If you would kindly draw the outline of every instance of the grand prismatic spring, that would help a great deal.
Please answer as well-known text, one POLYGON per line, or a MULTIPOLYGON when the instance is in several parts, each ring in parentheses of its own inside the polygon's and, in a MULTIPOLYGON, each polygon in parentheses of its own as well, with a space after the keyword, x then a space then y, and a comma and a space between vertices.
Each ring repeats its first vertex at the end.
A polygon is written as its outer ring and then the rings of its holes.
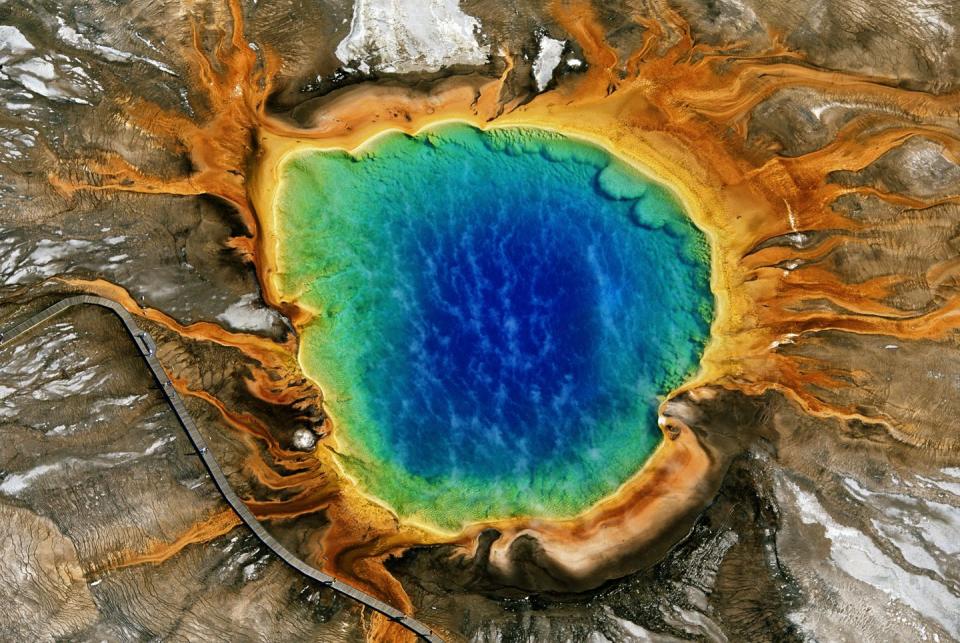
POLYGON ((421 625, 448 641, 815 640, 959 640, 960 318, 960 4, 935 0, 732 0, 484 2, 473 0, 157 0, 149 2, 7 0, 0 10, 0 334, 0 640, 307 640, 411 643, 421 625), (96 294, 124 307, 145 332, 136 348, 113 315, 77 305, 10 341, 17 322, 77 294, 96 294), (144 350, 178 413, 188 413, 222 473, 215 486, 139 356, 144 350))
POLYGON ((355 152, 299 152, 286 160, 275 206, 280 291, 313 313, 301 337, 300 358, 306 373, 321 384, 329 412, 338 426, 342 465, 366 490, 408 518, 453 531, 470 522, 518 516, 563 517, 575 515, 612 492, 638 470, 660 439, 656 413, 662 398, 696 368, 712 315, 707 244, 667 189, 596 146, 542 131, 511 128, 485 132, 463 125, 445 125, 414 136, 388 132, 355 152))

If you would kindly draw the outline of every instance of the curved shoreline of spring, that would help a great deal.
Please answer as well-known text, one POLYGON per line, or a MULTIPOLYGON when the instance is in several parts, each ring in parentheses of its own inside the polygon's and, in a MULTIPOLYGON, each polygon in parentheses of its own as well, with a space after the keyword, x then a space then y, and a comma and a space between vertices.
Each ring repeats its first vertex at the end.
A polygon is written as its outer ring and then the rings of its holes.
POLYGON ((286 548, 271 535, 232 488, 165 371, 155 355, 156 345, 151 335, 137 325, 132 316, 122 305, 108 298, 89 295, 78 295, 65 298, 0 332, 0 346, 5 345, 24 333, 71 307, 84 304, 101 306, 110 310, 118 316, 140 352, 221 495, 259 541, 290 567, 320 584, 354 600, 385 616, 430 643, 445 643, 429 627, 381 600, 309 565, 286 548))

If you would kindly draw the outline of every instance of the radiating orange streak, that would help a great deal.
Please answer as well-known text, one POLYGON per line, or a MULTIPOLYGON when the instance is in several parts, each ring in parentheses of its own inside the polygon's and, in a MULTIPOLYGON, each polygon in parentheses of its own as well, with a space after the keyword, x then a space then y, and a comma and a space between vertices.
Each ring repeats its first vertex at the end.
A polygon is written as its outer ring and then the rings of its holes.
POLYGON ((282 449, 264 424, 250 414, 232 412, 219 400, 207 392, 190 389, 183 380, 172 377, 173 385, 182 395, 201 399, 215 408, 227 424, 236 431, 266 442, 276 465, 301 472, 297 473, 280 474, 263 460, 255 446, 248 445, 246 467, 255 477, 258 483, 274 492, 300 488, 299 493, 288 499, 265 501, 248 499, 244 502, 259 519, 287 519, 317 512, 326 507, 329 501, 336 493, 333 481, 321 471, 317 460, 299 452, 290 452, 282 449))
POLYGON ((822 173, 835 170, 859 171, 885 154, 914 137, 920 137, 932 140, 942 145, 948 154, 957 154, 960 149, 960 142, 956 133, 939 126, 925 124, 904 126, 894 120, 893 124, 880 131, 873 131, 884 122, 893 119, 874 116, 870 118, 861 118, 852 122, 843 130, 839 132, 836 139, 821 149, 796 157, 779 157, 784 165, 795 167, 798 173, 804 169, 818 170, 822 173))
POLYGON ((250 500, 245 503, 258 519, 265 520, 289 519, 312 514, 327 508, 331 500, 336 497, 336 490, 329 486, 310 488, 288 499, 282 500, 250 500))
MULTIPOLYGON (((825 178, 830 172, 841 170, 856 172, 861 170, 914 137, 921 137, 935 141, 943 146, 947 152, 960 146, 960 141, 946 134, 942 129, 917 126, 906 127, 890 127, 880 132, 867 135, 861 131, 852 131, 847 135, 841 133, 833 143, 821 149, 799 157, 778 157, 771 161, 785 168, 798 184, 813 189, 823 185, 825 178)), ((871 193, 892 202, 909 207, 926 207, 932 200, 882 193, 873 186, 859 186, 848 188, 837 185, 829 187, 825 197, 832 200, 845 193, 871 193)), ((959 191, 937 200, 944 201, 960 195, 959 191)))
POLYGON ((794 270, 785 275, 778 269, 770 269, 779 279, 777 286, 778 297, 770 304, 777 306, 776 316, 781 319, 790 319, 797 304, 802 306, 803 302, 823 299, 833 302, 847 311, 872 316, 884 315, 898 317, 905 314, 893 307, 885 304, 880 301, 890 296, 892 287, 903 281, 901 277, 890 275, 873 278, 859 283, 844 283, 837 280, 825 269, 816 265, 809 265, 794 270))
POLYGON ((278 381, 265 371, 261 370, 251 372, 251 377, 247 382, 247 388, 259 398, 279 406, 296 406, 310 397, 313 387, 304 381, 297 383, 284 379, 278 381))
POLYGON ((907 209, 924 209, 935 206, 960 203, 960 195, 948 195, 940 197, 925 198, 908 196, 902 194, 887 192, 871 186, 859 186, 847 188, 831 185, 826 188, 835 198, 848 194, 856 194, 875 197, 890 204, 900 206, 907 209))
MULTIPOLYGON (((400 583, 382 565, 388 555, 384 550, 392 554, 403 547, 397 545, 398 541, 410 539, 411 535, 409 529, 400 537, 396 519, 386 520, 366 510, 357 511, 357 506, 347 502, 334 502, 327 507, 326 512, 329 524, 324 534, 324 559, 328 569, 335 570, 336 574, 351 578, 351 582, 372 594, 380 596, 403 611, 408 612, 414 610, 410 599, 400 583), (384 548, 385 542, 393 546, 384 548)), ((421 537, 412 541, 431 542, 421 537)))
POLYGON ((266 443, 269 448, 279 453, 285 453, 280 450, 278 442, 266 426, 259 420, 250 414, 246 413, 235 413, 226 408, 225 404, 211 394, 205 391, 192 389, 188 386, 185 380, 172 375, 171 380, 176 388, 183 396, 187 396, 202 400, 215 408, 230 427, 244 434, 250 435, 266 443))
MULTIPOLYGON (((771 245, 744 256, 741 263, 746 271, 758 272, 766 268, 772 268, 784 263, 795 261, 802 265, 819 262, 823 260, 838 248, 851 241, 853 235, 841 233, 837 233, 817 244, 802 248, 786 245, 771 245)), ((782 234, 790 234, 789 222, 786 222, 787 228, 782 234)))
POLYGON ((789 63, 777 63, 758 64, 755 57, 743 57, 734 61, 728 77, 729 82, 706 91, 698 87, 680 88, 682 94, 688 96, 692 108, 700 114, 716 121, 729 123, 738 119, 782 88, 799 86, 816 88, 823 96, 868 97, 879 96, 883 104, 895 105, 909 115, 948 120, 955 117, 960 111, 957 92, 939 96, 888 86, 885 79, 847 72, 835 72, 789 63))
MULTIPOLYGON (((826 370, 816 370, 823 367, 819 359, 792 354, 788 355, 775 352, 770 355, 759 368, 757 372, 766 372, 770 379, 760 377, 753 381, 740 380, 723 384, 751 395, 759 395, 768 390, 775 390, 794 402, 808 415, 819 418, 845 422, 855 421, 882 426, 889 435, 899 441, 914 447, 938 447, 942 443, 916 437, 906 430, 901 429, 890 417, 884 414, 867 415, 859 411, 856 405, 845 406, 825 401, 809 389, 812 385, 824 390, 837 390, 858 385, 837 377, 828 375, 826 370), (807 367, 800 369, 801 363, 807 367)), ((839 375, 843 372, 833 368, 834 373, 839 375)), ((866 374, 856 373, 857 378, 866 374)))
POLYGON ((260 458, 256 449, 250 449, 248 464, 260 483, 274 490, 278 490, 303 487, 320 481, 323 475, 318 469, 316 459, 302 453, 283 449, 264 423, 251 414, 234 412, 228 409, 224 403, 206 391, 190 389, 184 380, 171 377, 174 386, 182 395, 200 399, 212 406, 232 429, 266 443, 268 451, 277 465, 300 472, 281 475, 260 458))
POLYGON ((210 341, 223 346, 236 349, 248 357, 267 367, 285 367, 291 364, 291 355, 296 340, 292 337, 282 344, 257 335, 228 331, 215 323, 200 321, 185 326, 164 313, 153 308, 141 306, 123 287, 101 279, 89 280, 61 277, 60 281, 73 287, 111 299, 122 305, 130 313, 153 322, 181 336, 192 339, 210 341))
POLYGON ((142 552, 122 554, 118 561, 97 569, 96 572, 102 572, 146 564, 159 564, 172 558, 189 545, 208 542, 228 533, 241 524, 239 517, 230 508, 217 513, 205 520, 192 526, 175 540, 169 543, 158 542, 142 552))
POLYGON ((868 335, 879 335, 903 338, 942 340, 954 334, 960 325, 960 297, 952 297, 937 310, 921 314, 902 313, 900 318, 837 313, 827 314, 821 312, 804 315, 796 314, 793 319, 785 322, 771 322, 770 328, 780 334, 791 332, 801 334, 831 330, 836 330, 868 335))
POLYGON ((229 8, 234 26, 229 49, 218 44, 215 55, 223 72, 218 72, 203 50, 199 28, 195 22, 192 26, 192 48, 186 51, 194 86, 201 88, 208 103, 205 122, 200 125, 183 115, 138 99, 130 99, 130 122, 178 149, 187 150, 194 169, 187 177, 173 179, 146 175, 126 161, 114 155, 88 162, 89 169, 99 177, 96 184, 54 174, 50 178, 51 183, 65 193, 81 190, 101 190, 189 195, 214 194, 233 205, 250 234, 256 237, 258 224, 247 198, 244 175, 251 152, 251 134, 256 128, 263 105, 271 89, 270 79, 279 67, 279 59, 269 50, 264 49, 262 66, 256 52, 246 45, 243 35, 242 9, 237 0, 229 0, 229 8))
POLYGON ((591 93, 598 96, 603 96, 615 90, 619 83, 614 71, 618 61, 617 53, 606 41, 605 34, 596 22, 593 5, 588 0, 553 0, 550 9, 557 22, 579 43, 588 64, 588 69, 581 83, 581 88, 589 84, 592 88, 591 93))

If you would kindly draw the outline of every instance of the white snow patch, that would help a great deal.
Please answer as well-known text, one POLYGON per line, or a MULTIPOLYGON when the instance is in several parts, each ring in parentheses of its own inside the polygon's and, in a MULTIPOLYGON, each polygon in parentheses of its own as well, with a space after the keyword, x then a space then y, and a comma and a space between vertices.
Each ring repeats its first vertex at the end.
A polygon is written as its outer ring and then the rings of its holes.
POLYGON ((248 581, 255 580, 258 574, 258 569, 256 563, 250 563, 243 568, 243 573, 244 579, 248 581))
POLYGON ((836 522, 813 494, 804 491, 792 481, 786 480, 786 485, 796 499, 801 521, 806 524, 819 524, 824 530, 824 535, 830 542, 830 556, 835 566, 849 576, 877 589, 939 623, 949 632, 960 632, 960 614, 952 603, 953 596, 945 585, 921 575, 912 574, 903 569, 879 549, 867 535, 856 529, 836 522))
POLYGON ((36 400, 53 400, 78 394, 84 391, 87 385, 99 375, 96 368, 87 368, 76 373, 65 379, 60 379, 46 383, 41 389, 36 390, 31 393, 31 397, 36 400))
POLYGON ((532 73, 536 83, 538 91, 543 91, 550 82, 553 77, 554 71, 561 61, 562 54, 566 44, 565 40, 559 40, 549 37, 545 32, 541 34, 538 54, 533 64, 532 73))
MULTIPOLYGON (((50 277, 61 272, 66 269, 66 259, 72 254, 73 250, 86 250, 91 245, 90 241, 80 239, 56 240, 45 238, 39 240, 33 250, 21 262, 19 258, 22 253, 16 248, 0 264, 0 274, 12 273, 6 279, 6 283, 11 284, 21 283, 25 279, 33 277, 40 278, 50 277)), ((0 127, 0 138, 6 133, 0 127)))
POLYGON ((18 83, 25 89, 34 94, 55 100, 84 104, 90 104, 82 95, 101 88, 99 84, 92 80, 86 72, 76 65, 62 65, 59 69, 57 65, 72 60, 63 56, 47 57, 34 57, 14 63, 9 62, 5 56, 0 56, 0 63, 4 64, 0 78, 8 78, 18 83))
POLYGON ((28 257, 34 265, 41 266, 62 258, 68 255, 70 251, 69 248, 54 241, 49 239, 41 239, 32 253, 28 257))
MULTIPOLYGON (((883 512, 898 524, 915 526, 923 535, 923 539, 928 543, 936 546, 946 553, 952 555, 960 554, 960 543, 953 534, 957 533, 960 528, 960 509, 949 505, 929 500, 920 500, 908 495, 889 493, 879 493, 868 490, 851 478, 844 478, 844 484, 863 502, 873 502, 870 497, 879 496, 894 499, 897 504, 883 512)), ((943 486, 951 483, 931 480, 922 476, 915 476, 921 487, 949 490, 943 486)))
MULTIPOLYGON (((0 127, 0 157, 11 160, 19 159, 25 157, 26 149, 36 146, 36 130, 23 130, 12 128, 0 127)), ((19 249, 14 249, 2 263, 3 267, 0 272, 8 272, 9 268, 19 257, 21 253, 19 249)))
POLYGON ((785 199, 782 199, 787 209, 787 213, 788 219, 789 224, 793 233, 798 233, 797 222, 796 217, 789 202, 785 199))
POLYGON ((443 67, 456 64, 483 65, 489 60, 489 47, 480 45, 476 37, 481 27, 477 19, 464 13, 459 6, 458 0, 355 0, 350 32, 336 48, 336 56, 345 65, 355 65, 363 71, 374 70, 400 73, 436 71, 443 67))
POLYGON ((922 1, 911 5, 909 11, 909 16, 913 18, 918 26, 925 31, 933 32, 928 35, 937 36, 945 39, 953 37, 955 29, 945 18, 942 11, 950 5, 937 2, 922 1))
POLYGON ((144 455, 148 456, 152 455, 160 450, 164 446, 169 443, 173 441, 174 437, 172 435, 161 438, 157 440, 148 447, 143 453, 144 455))
POLYGON ((16 495, 26 489, 33 480, 40 477, 49 472, 58 468, 58 465, 46 465, 40 465, 23 473, 10 475, 0 486, 0 492, 9 495, 16 495))
POLYGON ((619 626, 630 639, 628 640, 647 641, 651 640, 650 633, 641 626, 633 622, 623 618, 617 617, 609 607, 605 607, 604 610, 611 621, 619 626))
POLYGON ((63 424, 60 424, 45 432, 45 436, 55 436, 65 434, 67 429, 67 426, 63 424))
POLYGON ((826 101, 820 101, 811 105, 808 110, 818 119, 822 121, 824 113, 832 109, 862 109, 866 108, 873 109, 878 109, 873 105, 857 101, 843 100, 828 100, 826 101))
MULTIPOLYGON (((98 54, 105 60, 113 62, 125 62, 138 61, 146 63, 172 76, 177 76, 176 72, 171 68, 158 60, 124 51, 105 45, 94 43, 65 22, 62 17, 57 17, 59 25, 57 34, 61 39, 74 47, 98 54)), ((141 36, 140 41, 147 42, 141 36)))
POLYGON ((254 294, 245 294, 238 301, 230 305, 222 314, 218 315, 217 319, 226 323, 235 329, 253 331, 269 331, 278 320, 277 315, 273 310, 255 305, 259 298, 254 294))
POLYGON ((34 50, 33 46, 17 28, 9 25, 0 25, 0 64, 4 64, 13 57, 22 55, 34 50))
POLYGON ((48 80, 53 80, 56 76, 56 71, 54 65, 50 62, 41 58, 31 58, 17 65, 18 69, 34 76, 39 79, 48 80))
POLYGON ((158 439, 149 446, 142 452, 131 452, 127 451, 106 453, 101 456, 89 458, 67 458, 58 463, 39 465, 24 472, 10 475, 0 485, 0 493, 16 496, 24 490, 35 480, 65 465, 68 470, 76 469, 97 468, 109 468, 135 460, 142 457, 154 455, 164 446, 174 441, 174 436, 170 435, 158 439))

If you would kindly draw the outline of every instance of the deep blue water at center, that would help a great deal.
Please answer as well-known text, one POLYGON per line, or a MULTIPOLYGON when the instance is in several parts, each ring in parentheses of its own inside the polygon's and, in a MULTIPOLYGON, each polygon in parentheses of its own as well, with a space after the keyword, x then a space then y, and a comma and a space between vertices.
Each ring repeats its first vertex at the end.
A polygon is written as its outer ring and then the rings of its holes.
MULTIPOLYGON (((498 476, 529 465, 542 454, 558 454, 575 446, 570 433, 582 430, 610 405, 604 399, 597 336, 603 332, 598 299, 611 296, 598 282, 607 276, 595 274, 577 242, 577 229, 543 226, 529 209, 549 205, 559 213, 583 203, 550 204, 521 193, 518 199, 479 199, 472 205, 477 216, 472 225, 423 234, 412 253, 424 267, 416 307, 420 310, 405 357, 419 376, 405 397, 411 399, 401 420, 410 424, 413 444, 431 439, 436 426, 443 425, 452 437, 473 449, 467 454, 438 450, 407 458, 406 466, 415 473, 429 475, 448 470, 452 460, 466 472, 498 476)), ((378 399, 388 402, 389 391, 378 399)))

